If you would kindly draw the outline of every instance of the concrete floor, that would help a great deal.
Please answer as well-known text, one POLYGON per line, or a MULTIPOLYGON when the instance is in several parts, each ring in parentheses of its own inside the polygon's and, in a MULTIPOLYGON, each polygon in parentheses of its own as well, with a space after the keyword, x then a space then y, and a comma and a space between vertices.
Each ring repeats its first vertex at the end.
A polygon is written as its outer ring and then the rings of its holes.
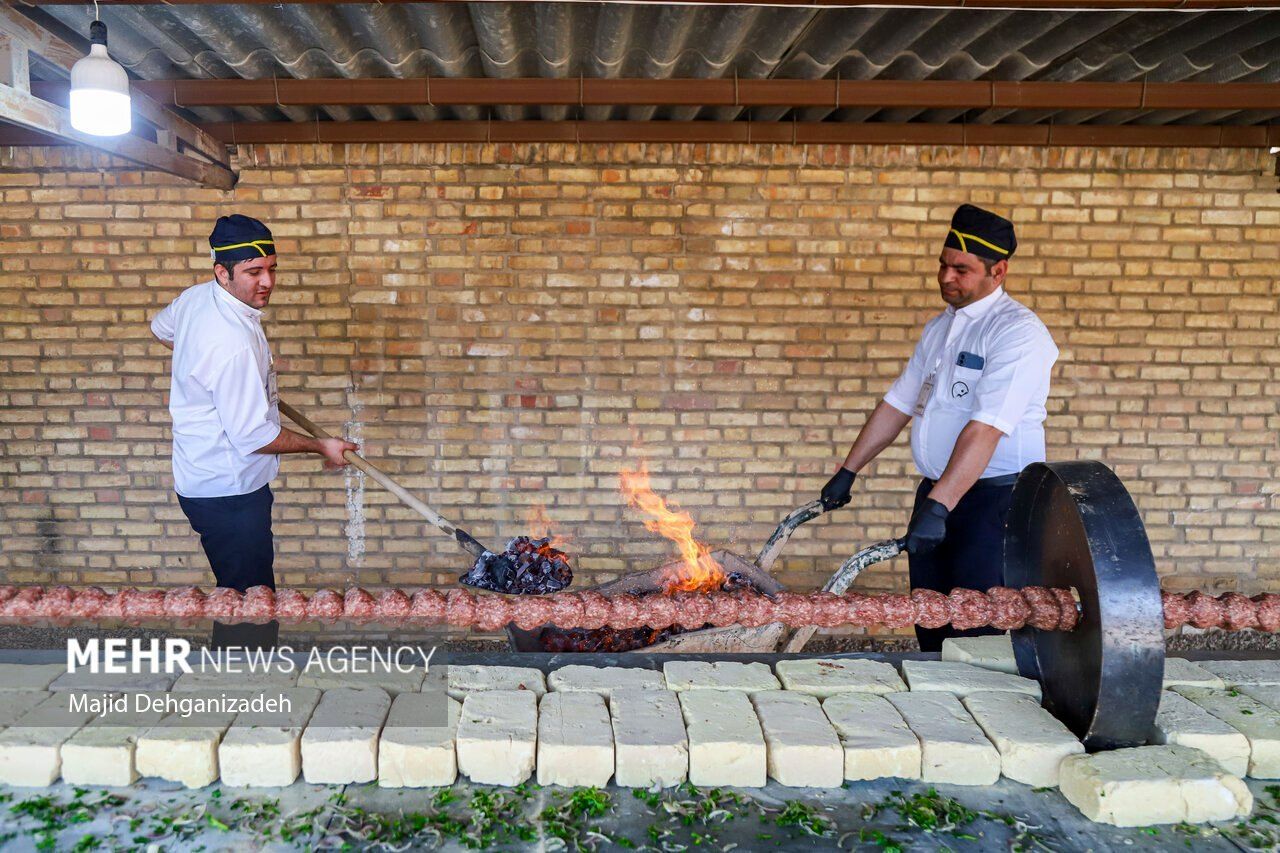
MULTIPOLYGON (((749 804, 737 808, 741 815, 731 820, 687 827, 663 810, 656 814, 627 789, 609 788, 615 808, 596 823, 603 832, 628 838, 639 846, 649 843, 648 828, 655 825, 672 832, 661 840, 673 851, 685 845, 694 850, 771 850, 834 849, 843 835, 843 849, 884 850, 886 843, 859 839, 859 830, 877 830, 904 850, 1052 850, 1056 851, 1157 850, 1188 847, 1200 851, 1257 849, 1234 837, 1234 823, 1212 829, 1163 827, 1122 830, 1088 822, 1058 793, 1003 780, 995 786, 974 787, 882 780, 854 783, 842 791, 784 788, 773 783, 763 789, 737 789, 742 795, 769 809, 781 809, 787 801, 803 801, 835 825, 827 837, 807 837, 798 829, 773 825, 776 813, 763 815, 749 804), (952 832, 928 833, 905 826, 899 814, 889 808, 868 819, 864 810, 898 791, 907 796, 932 789, 974 811, 985 810, 1002 819, 982 816, 952 832), (692 831, 701 834, 703 843, 693 844, 692 831)), ((44 849, 144 849, 153 844, 173 851, 284 850, 374 848, 338 831, 344 821, 332 799, 341 789, 348 817, 360 809, 380 814, 430 812, 439 789, 383 790, 373 785, 313 786, 299 783, 276 791, 235 789, 213 786, 192 792, 152 779, 126 789, 95 789, 82 797, 89 802, 104 794, 118 794, 124 803, 97 811, 90 821, 63 825, 50 833, 44 849), (312 828, 294 835, 289 842, 264 836, 279 821, 252 814, 245 804, 278 808, 286 822, 317 809, 312 828), (166 816, 178 821, 178 829, 160 835, 166 816)), ((0 805, 0 829, 6 851, 38 851, 40 821, 13 814, 16 805, 46 795, 61 803, 71 801, 75 792, 67 785, 45 789, 0 789, 0 795, 13 798, 0 805)), ((531 787, 519 811, 527 820, 565 795, 563 789, 531 787)), ((502 839, 488 849, 553 849, 556 841, 539 832, 532 840, 502 839)), ((444 808, 464 815, 474 790, 501 791, 460 782, 451 789, 458 799, 444 808)), ((1276 802, 1264 792, 1266 782, 1250 782, 1259 803, 1254 815, 1270 813, 1276 802)), ((435 839, 421 834, 411 846, 415 849, 431 846, 435 839)), ((433 848, 451 851, 468 849, 455 840, 433 848)), ((406 841, 381 849, 408 849, 406 841)))

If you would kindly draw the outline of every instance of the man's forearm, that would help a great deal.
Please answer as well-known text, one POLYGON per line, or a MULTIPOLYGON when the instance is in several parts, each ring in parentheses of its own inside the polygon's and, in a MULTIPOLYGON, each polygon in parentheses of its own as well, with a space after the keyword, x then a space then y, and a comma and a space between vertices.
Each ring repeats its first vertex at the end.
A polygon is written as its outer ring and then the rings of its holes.
POLYGON ((995 427, 976 421, 970 421, 963 429, 957 439, 945 471, 933 487, 928 496, 951 510, 980 477, 986 468, 1003 433, 995 427))
POLYGON ((894 441, 911 419, 909 415, 904 414, 894 407, 882 400, 867 420, 853 444, 843 464, 844 468, 854 472, 858 472, 894 441))
POLYGON ((296 432, 285 427, 281 427, 279 435, 270 443, 258 449, 255 453, 269 454, 322 453, 321 441, 313 437, 296 432))

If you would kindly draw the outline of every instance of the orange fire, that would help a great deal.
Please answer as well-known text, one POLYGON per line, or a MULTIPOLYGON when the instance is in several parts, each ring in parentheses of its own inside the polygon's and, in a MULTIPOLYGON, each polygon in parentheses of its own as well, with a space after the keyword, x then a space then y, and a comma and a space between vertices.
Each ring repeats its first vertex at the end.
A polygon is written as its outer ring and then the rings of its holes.
POLYGON ((651 517, 644 522, 646 528, 671 540, 676 544, 682 559, 682 565, 667 583, 665 592, 686 591, 709 591, 721 589, 726 576, 723 568, 711 555, 708 547, 694 539, 692 533, 695 523, 687 512, 677 512, 667 506, 666 501, 652 490, 647 469, 642 463, 638 471, 623 470, 620 475, 620 488, 629 505, 651 517))
POLYGON ((531 508, 526 521, 530 537, 535 539, 550 538, 549 547, 556 550, 568 552, 572 544, 573 536, 562 534, 556 530, 557 524, 550 518, 544 505, 536 504, 531 508))

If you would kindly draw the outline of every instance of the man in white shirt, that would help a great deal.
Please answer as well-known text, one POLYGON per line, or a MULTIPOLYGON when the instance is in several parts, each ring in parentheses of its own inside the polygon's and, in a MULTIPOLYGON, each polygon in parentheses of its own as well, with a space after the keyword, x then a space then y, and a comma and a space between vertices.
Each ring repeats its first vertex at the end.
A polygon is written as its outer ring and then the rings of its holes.
MULTIPOLYGON (((1002 536, 1014 481, 1025 465, 1045 459, 1044 423, 1051 370, 1059 352, 1046 328, 1033 312, 1009 296, 1003 287, 1016 243, 1013 224, 1004 218, 966 203, 956 210, 939 261, 938 284, 946 309, 928 322, 906 368, 865 423, 842 465, 820 494, 827 510, 847 504, 856 474, 890 444, 914 417, 911 439, 913 459, 922 477, 906 537, 911 586, 948 593, 957 586, 982 590, 1002 584, 1002 536)), ((915 629, 923 651, 938 651, 945 637, 997 633, 992 628, 957 631, 948 626, 941 629, 915 629)))
MULTIPOLYGON (((281 427, 275 373, 271 352, 261 326, 261 315, 275 287, 277 259, 272 234, 260 221, 238 214, 219 218, 209 239, 215 279, 186 289, 151 321, 152 333, 174 353, 170 397, 173 438, 173 474, 179 503, 200 538, 218 585, 243 591, 258 584, 275 588, 271 523, 272 495, 269 484, 279 470, 279 454, 309 452, 323 456, 327 469, 345 466, 344 451, 358 449, 355 444, 339 439, 318 439, 281 427)), ((276 643, 278 624, 262 625, 214 625, 213 647, 266 647, 276 643)))

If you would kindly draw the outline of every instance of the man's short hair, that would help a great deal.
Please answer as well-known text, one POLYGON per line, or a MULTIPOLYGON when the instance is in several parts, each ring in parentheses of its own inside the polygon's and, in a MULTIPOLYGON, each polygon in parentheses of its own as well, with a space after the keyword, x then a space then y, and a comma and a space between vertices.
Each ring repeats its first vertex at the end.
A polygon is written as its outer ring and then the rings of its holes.
POLYGON ((229 274, 234 277, 236 268, 246 263, 261 259, 254 257, 243 258, 232 261, 224 261, 215 259, 213 262, 214 266, 221 266, 228 271, 229 274))

